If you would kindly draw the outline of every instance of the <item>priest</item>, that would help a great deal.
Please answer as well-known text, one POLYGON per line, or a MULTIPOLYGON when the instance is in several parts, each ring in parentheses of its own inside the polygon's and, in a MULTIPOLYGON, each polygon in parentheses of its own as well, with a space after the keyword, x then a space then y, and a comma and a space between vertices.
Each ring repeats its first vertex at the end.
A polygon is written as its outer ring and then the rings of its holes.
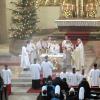
POLYGON ((77 70, 83 69, 81 68, 84 67, 84 61, 85 57, 84 52, 84 47, 82 42, 81 39, 77 39, 77 44, 75 49, 72 54, 73 61, 74 63, 74 68, 75 66, 77 70))
POLYGON ((21 67, 22 67, 24 71, 26 71, 30 68, 30 64, 29 57, 26 47, 28 46, 26 45, 22 47, 21 58, 21 67))

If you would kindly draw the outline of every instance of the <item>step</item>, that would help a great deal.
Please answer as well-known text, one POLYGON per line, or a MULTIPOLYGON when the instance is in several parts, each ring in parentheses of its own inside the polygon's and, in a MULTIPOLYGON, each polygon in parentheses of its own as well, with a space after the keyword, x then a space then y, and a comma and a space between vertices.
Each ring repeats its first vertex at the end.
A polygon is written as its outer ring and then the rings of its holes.
POLYGON ((32 80, 32 78, 30 77, 20 77, 17 79, 12 79, 12 82, 31 82, 32 80))
POLYGON ((27 93, 27 91, 31 88, 29 87, 20 87, 22 88, 18 87, 12 87, 12 95, 37 95, 37 97, 39 93, 27 93))
POLYGON ((12 82, 12 87, 31 87, 32 83, 33 82, 12 82))

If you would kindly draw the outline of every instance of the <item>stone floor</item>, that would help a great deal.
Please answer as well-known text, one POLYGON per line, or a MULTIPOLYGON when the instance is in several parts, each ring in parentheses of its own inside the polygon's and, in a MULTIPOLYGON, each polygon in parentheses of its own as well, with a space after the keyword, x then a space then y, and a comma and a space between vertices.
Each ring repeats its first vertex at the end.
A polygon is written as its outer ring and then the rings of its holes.
POLYGON ((37 96, 37 95, 28 94, 26 95, 11 95, 9 98, 9 100, 36 100, 37 96))

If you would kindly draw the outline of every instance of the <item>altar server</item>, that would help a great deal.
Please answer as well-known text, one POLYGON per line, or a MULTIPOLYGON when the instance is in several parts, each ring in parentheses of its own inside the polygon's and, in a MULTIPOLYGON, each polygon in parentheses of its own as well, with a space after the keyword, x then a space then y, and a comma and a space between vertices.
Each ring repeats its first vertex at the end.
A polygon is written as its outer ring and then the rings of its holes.
POLYGON ((73 67, 72 72, 70 76, 71 76, 71 81, 70 86, 78 86, 78 76, 76 72, 76 69, 74 68, 73 67))
POLYGON ((63 68, 62 72, 60 73, 60 77, 61 79, 66 78, 67 78, 66 73, 66 68, 63 68))
POLYGON ((100 70, 98 69, 97 68, 97 64, 94 64, 94 68, 90 70, 89 77, 90 75, 91 86, 99 86, 100 84, 100 70))
POLYGON ((8 95, 11 95, 11 85, 12 73, 10 69, 9 69, 7 65, 3 66, 6 68, 2 69, 1 75, 3 79, 4 85, 5 89, 6 88, 8 95))
POLYGON ((34 63, 33 64, 32 63, 30 67, 32 79, 32 88, 35 89, 39 89, 40 87, 40 76, 41 68, 40 64, 37 63, 37 59, 34 59, 34 63))
POLYGON ((43 75, 44 80, 45 80, 49 77, 47 76, 52 76, 53 64, 48 60, 48 56, 45 56, 45 62, 44 60, 41 64, 43 75))
POLYGON ((29 57, 26 47, 28 46, 26 45, 22 47, 21 58, 21 67, 24 68, 22 69, 26 71, 27 70, 30 68, 30 64, 29 57))

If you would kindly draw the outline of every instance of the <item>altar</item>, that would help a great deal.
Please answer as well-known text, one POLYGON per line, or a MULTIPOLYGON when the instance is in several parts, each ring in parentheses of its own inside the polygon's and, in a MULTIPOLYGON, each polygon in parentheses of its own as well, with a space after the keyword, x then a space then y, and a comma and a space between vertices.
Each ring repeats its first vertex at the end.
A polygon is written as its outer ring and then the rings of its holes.
POLYGON ((55 20, 56 23, 58 27, 59 31, 72 32, 93 32, 100 31, 100 19, 96 19, 92 18, 94 19, 84 18, 86 19, 61 19, 55 20))
POLYGON ((56 70, 60 71, 63 66, 63 53, 53 54, 47 54, 45 53, 40 55, 41 61, 43 61, 45 56, 48 56, 50 61, 52 62, 54 66, 53 69, 54 70, 58 71, 56 70))

